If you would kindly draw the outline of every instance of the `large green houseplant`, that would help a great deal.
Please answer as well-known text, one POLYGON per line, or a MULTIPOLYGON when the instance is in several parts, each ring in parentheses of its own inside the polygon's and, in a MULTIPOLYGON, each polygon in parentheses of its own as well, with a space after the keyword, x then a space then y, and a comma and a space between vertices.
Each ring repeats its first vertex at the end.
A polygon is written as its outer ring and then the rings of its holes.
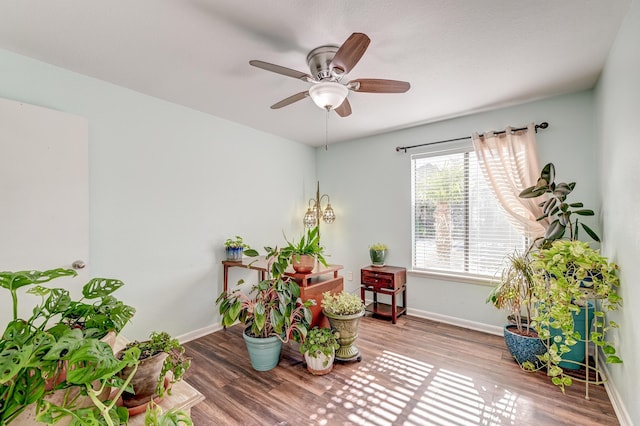
POLYGON ((556 240, 548 247, 541 249, 533 255, 534 285, 533 289, 538 305, 538 314, 535 318, 536 328, 541 339, 548 342, 548 351, 540 358, 547 364, 548 372, 554 383, 564 390, 564 386, 572 383, 571 378, 564 373, 563 368, 575 369, 582 365, 586 355, 585 338, 604 351, 606 363, 622 363, 614 347, 606 338, 607 330, 619 327, 614 321, 607 320, 606 312, 620 308, 622 299, 616 292, 619 285, 618 266, 590 247, 586 242, 566 240, 556 240), (578 320, 584 324, 577 327, 578 320))
MULTIPOLYGON (((45 271, 0 272, 0 286, 10 292, 13 304, 13 319, 7 324, 0 341, 0 424, 7 424, 17 419, 29 406, 35 406, 35 421, 52 424, 67 416, 71 416, 71 424, 84 424, 92 419, 109 425, 125 423, 128 417, 126 410, 119 409, 113 401, 101 401, 100 396, 106 388, 111 386, 120 387, 125 384, 115 375, 126 366, 137 364, 137 354, 133 351, 127 353, 122 360, 116 359, 110 346, 95 337, 127 322, 133 314, 133 308, 117 311, 113 317, 107 316, 104 327, 96 323, 90 329, 70 320, 69 312, 85 301, 73 302, 68 290, 60 288, 47 288, 42 285, 58 278, 76 276, 75 270, 59 268, 45 271), (28 288, 27 293, 40 298, 40 303, 35 305, 29 318, 18 318, 18 290, 28 288), (88 396, 95 406, 83 408, 79 403, 83 395, 88 396), (48 398, 55 394, 62 394, 62 398, 48 398)), ((98 300, 110 304, 118 305, 118 301, 110 295, 123 284, 117 280, 93 279, 83 287, 84 300, 98 300)), ((85 318, 93 316, 87 308, 85 318)))
POLYGON ((547 193, 547 198, 539 203, 543 213, 536 220, 549 222, 540 245, 547 246, 553 241, 563 238, 568 233, 569 240, 578 240, 580 227, 594 240, 599 242, 600 238, 590 227, 579 221, 579 216, 594 216, 594 211, 590 209, 585 209, 583 202, 568 202, 567 198, 575 188, 576 183, 555 182, 555 167, 553 163, 548 163, 543 168, 536 184, 521 191, 519 198, 537 198, 547 193))
MULTIPOLYGON (((585 209, 582 202, 569 202, 568 197, 574 190, 576 183, 555 183, 555 166, 549 162, 542 170, 536 185, 524 189, 519 196, 523 198, 533 198, 548 195, 539 205, 542 209, 542 215, 536 219, 548 222, 544 237, 538 240, 531 254, 533 275, 532 295, 537 307, 537 313, 533 318, 533 324, 541 339, 546 342, 547 350, 541 357, 553 382, 564 391, 564 386, 572 384, 572 379, 564 373, 564 369, 589 368, 586 358, 586 340, 590 341, 603 350, 608 363, 622 362, 615 354, 615 349, 606 339, 606 331, 618 325, 606 319, 606 312, 618 308, 621 300, 616 291, 619 284, 617 273, 618 267, 584 242, 578 240, 581 228, 591 239, 599 242, 600 238, 591 228, 578 219, 583 216, 594 216, 593 210, 585 209), (595 318, 592 325, 591 318, 595 318)), ((532 363, 524 363, 524 367, 532 370, 536 368, 532 363)))
MULTIPOLYGON (((246 292, 239 288, 229 292, 222 292, 216 300, 224 327, 228 327, 239 321, 246 327, 243 333, 253 368, 259 371, 270 370, 277 365, 282 345, 292 340, 300 342, 305 338, 312 319, 310 307, 315 302, 311 300, 303 302, 300 297, 300 288, 296 282, 284 275, 291 259, 291 252, 287 250, 267 247, 268 270, 266 279, 254 284, 246 292), (257 346, 263 349, 270 349, 271 357, 265 359, 261 353, 253 349, 257 346)), ((240 280, 238 284, 242 285, 244 281, 240 280)))

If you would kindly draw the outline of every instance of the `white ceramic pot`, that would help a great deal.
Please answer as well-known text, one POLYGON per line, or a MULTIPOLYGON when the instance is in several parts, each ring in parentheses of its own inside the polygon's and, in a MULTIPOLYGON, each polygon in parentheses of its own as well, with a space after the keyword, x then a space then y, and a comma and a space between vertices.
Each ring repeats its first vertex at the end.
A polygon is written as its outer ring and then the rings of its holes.
POLYGON ((333 350, 329 357, 321 352, 314 355, 315 356, 310 356, 308 352, 305 352, 304 357, 307 365, 307 369, 311 374, 316 375, 323 375, 328 374, 332 370, 335 357, 335 350, 333 350))

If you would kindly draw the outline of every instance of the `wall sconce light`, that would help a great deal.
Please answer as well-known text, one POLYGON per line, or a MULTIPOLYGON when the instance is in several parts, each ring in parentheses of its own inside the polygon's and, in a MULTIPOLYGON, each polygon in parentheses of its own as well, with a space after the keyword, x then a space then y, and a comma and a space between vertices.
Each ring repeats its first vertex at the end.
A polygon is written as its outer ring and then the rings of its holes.
POLYGON ((310 199, 309 201, 308 208, 304 216, 303 221, 305 229, 309 229, 320 225, 320 217, 327 224, 333 223, 336 219, 336 215, 330 203, 330 197, 326 194, 320 195, 319 182, 318 183, 315 199, 310 199), (321 203, 325 196, 327 201, 326 206, 322 209, 321 203))

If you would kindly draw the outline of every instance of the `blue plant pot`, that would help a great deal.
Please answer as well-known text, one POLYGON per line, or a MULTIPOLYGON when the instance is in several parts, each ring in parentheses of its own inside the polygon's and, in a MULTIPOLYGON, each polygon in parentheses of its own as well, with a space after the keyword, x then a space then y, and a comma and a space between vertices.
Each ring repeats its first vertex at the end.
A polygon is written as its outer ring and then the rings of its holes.
POLYGON ((246 329, 243 333, 243 337, 245 341, 252 367, 255 371, 267 371, 276 367, 279 362, 282 345, 282 341, 277 337, 257 338, 246 335, 246 329))
MULTIPOLYGON (((586 358, 586 349, 585 334, 586 330, 591 330, 592 324, 594 317, 594 308, 593 303, 589 302, 588 307, 582 307, 579 313, 573 313, 574 329, 576 331, 580 334, 580 340, 578 340, 576 344, 570 347, 570 351, 562 355, 563 361, 558 364, 561 368, 564 368, 574 370, 580 369, 585 362, 586 358), (587 310, 589 315, 587 320, 587 310)), ((550 331, 552 338, 561 334, 560 330, 552 328, 550 331)))
MULTIPOLYGON (((541 362, 537 356, 544 354, 547 350, 540 338, 536 337, 523 336, 513 331, 518 329, 515 324, 509 324, 504 327, 504 333, 505 343, 510 353, 520 365, 528 361, 537 366, 541 366, 541 362)), ((523 327, 528 329, 529 327, 525 325, 523 327)))
POLYGON ((226 260, 231 261, 242 261, 243 255, 243 248, 241 247, 225 247, 226 260))

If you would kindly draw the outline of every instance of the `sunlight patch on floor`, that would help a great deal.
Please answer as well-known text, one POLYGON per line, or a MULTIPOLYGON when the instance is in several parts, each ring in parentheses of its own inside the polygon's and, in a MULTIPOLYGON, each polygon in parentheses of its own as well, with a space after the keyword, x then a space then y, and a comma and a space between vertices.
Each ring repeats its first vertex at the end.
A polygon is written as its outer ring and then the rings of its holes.
POLYGON ((370 362, 363 362, 332 399, 332 403, 317 412, 311 419, 322 425, 331 423, 325 415, 333 410, 348 410, 348 419, 356 425, 395 426, 401 424, 408 426, 426 425, 516 425, 517 396, 507 390, 492 386, 492 390, 483 385, 476 384, 472 378, 449 370, 439 369, 430 364, 388 351, 383 351, 382 355, 370 362), (385 387, 380 383, 388 383, 390 377, 394 387, 385 387), (384 381, 377 380, 384 375, 384 381))

